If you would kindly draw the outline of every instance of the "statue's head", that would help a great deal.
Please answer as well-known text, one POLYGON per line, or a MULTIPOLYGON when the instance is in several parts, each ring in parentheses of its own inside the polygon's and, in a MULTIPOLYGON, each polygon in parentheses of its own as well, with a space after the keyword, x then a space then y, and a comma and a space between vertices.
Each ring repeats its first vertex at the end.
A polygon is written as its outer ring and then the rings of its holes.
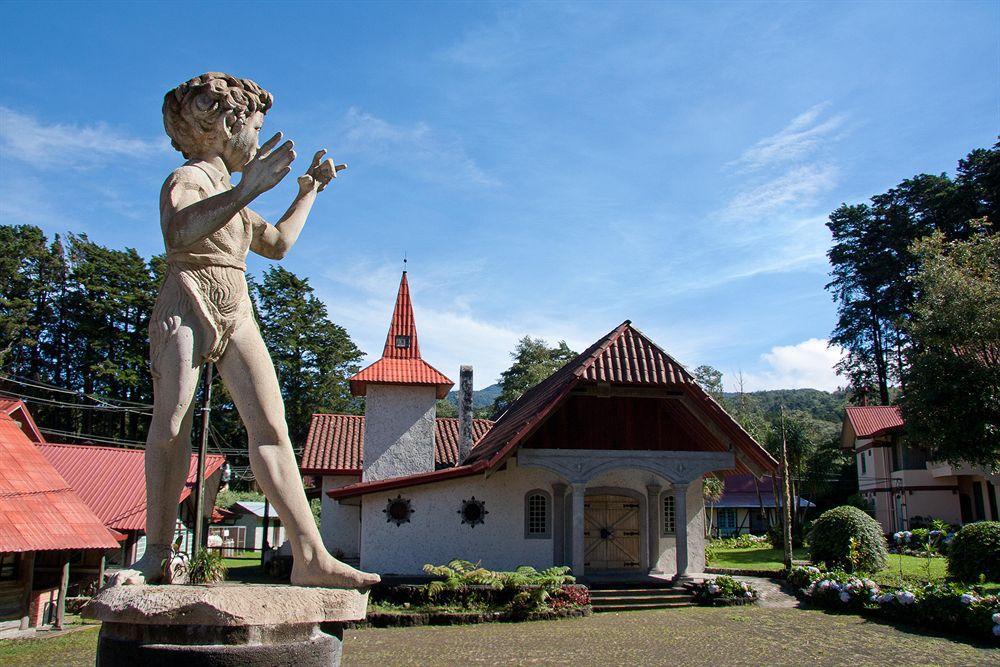
POLYGON ((223 73, 209 72, 181 84, 165 95, 163 106, 164 126, 173 146, 187 158, 221 155, 231 172, 240 171, 255 154, 258 147, 258 135, 264 116, 273 103, 273 96, 250 79, 241 79, 223 73))

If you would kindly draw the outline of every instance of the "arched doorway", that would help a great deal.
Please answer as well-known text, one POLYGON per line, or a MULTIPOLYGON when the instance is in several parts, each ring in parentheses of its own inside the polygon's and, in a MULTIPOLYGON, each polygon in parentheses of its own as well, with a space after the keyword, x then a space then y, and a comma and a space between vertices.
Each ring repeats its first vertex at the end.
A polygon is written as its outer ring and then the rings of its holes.
POLYGON ((642 531, 641 500, 630 496, 613 493, 587 493, 584 503, 584 566, 588 572, 626 570, 640 570, 642 566, 642 531))

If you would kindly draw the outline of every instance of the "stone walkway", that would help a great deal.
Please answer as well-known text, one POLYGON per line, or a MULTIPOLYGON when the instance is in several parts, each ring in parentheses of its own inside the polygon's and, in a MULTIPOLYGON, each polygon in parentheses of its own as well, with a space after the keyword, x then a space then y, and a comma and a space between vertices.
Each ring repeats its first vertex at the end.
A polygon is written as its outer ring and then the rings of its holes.
POLYGON ((758 605, 765 608, 795 608, 799 606, 799 600, 794 596, 789 594, 782 588, 780 580, 747 576, 734 576, 735 579, 751 584, 760 594, 758 605))

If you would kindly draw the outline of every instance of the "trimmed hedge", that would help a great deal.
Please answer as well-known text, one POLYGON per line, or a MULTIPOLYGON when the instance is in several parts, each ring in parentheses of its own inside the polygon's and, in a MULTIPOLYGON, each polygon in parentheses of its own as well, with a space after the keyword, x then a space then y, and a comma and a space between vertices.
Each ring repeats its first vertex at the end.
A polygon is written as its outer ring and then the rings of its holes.
POLYGON ((976 582, 982 574, 988 582, 1000 581, 1000 521, 984 521, 965 525, 959 530, 952 540, 948 550, 948 573, 961 581, 976 582))
POLYGON ((824 512, 814 523, 808 537, 811 560, 816 563, 826 563, 829 567, 842 568, 847 572, 859 571, 878 572, 886 567, 888 554, 886 541, 879 523, 863 511, 853 506, 841 506, 824 512))

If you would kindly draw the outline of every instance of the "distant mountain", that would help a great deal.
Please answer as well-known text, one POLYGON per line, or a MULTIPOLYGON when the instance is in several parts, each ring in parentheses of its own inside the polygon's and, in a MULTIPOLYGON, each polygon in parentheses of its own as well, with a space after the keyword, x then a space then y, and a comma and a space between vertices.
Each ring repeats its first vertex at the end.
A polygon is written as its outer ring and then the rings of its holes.
MULTIPOLYGON (((787 411, 804 411, 817 420, 841 424, 847 399, 846 393, 841 391, 829 392, 812 389, 782 389, 764 391, 746 392, 745 396, 757 403, 765 413, 776 412, 783 403, 787 411)), ((475 409, 490 407, 501 392, 500 384, 495 384, 473 392, 473 403, 475 409)), ((740 398, 736 392, 728 392, 723 395, 734 406, 740 398)), ((450 391, 447 400, 457 408, 458 400, 458 391, 450 391)))
MULTIPOLYGON (((778 411, 782 403, 787 411, 803 411, 818 420, 840 424, 843 420, 844 408, 847 403, 847 392, 840 391, 830 392, 813 389, 781 389, 751 392, 745 392, 745 396, 756 403, 766 414, 778 411)), ((739 395, 734 392, 725 392, 724 396, 733 406, 739 402, 739 395)))
MULTIPOLYGON (((493 406, 494 399, 501 394, 501 388, 499 384, 495 384, 479 390, 473 390, 473 408, 475 409, 493 406)), ((458 390, 452 390, 446 399, 453 405, 457 407, 458 403, 458 390)))

